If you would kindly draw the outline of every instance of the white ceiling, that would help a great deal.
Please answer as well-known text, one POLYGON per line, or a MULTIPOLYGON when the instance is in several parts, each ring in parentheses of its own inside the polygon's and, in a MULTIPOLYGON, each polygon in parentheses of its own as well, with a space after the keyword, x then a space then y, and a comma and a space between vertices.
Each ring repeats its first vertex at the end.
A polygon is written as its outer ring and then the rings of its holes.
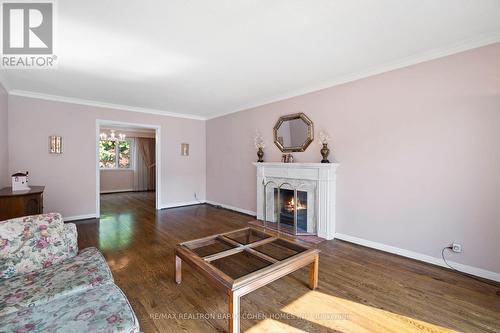
POLYGON ((12 94, 44 94, 46 98, 80 99, 84 102, 114 104, 133 110, 184 114, 206 118, 243 109, 385 71, 487 44, 500 40, 500 1, 496 0, 290 0, 151 0, 144 1, 118 0, 65 0, 57 2, 57 28, 55 40, 59 66, 51 70, 16 70, 2 71, 2 82, 12 94))

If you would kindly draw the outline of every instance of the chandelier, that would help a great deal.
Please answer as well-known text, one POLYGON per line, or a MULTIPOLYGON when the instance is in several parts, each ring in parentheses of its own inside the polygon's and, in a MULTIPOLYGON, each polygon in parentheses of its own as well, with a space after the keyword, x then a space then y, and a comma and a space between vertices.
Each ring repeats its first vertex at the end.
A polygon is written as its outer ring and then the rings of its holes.
POLYGON ((103 140, 112 141, 114 142, 125 141, 126 135, 122 133, 120 133, 116 134, 115 130, 110 130, 110 132, 109 136, 104 132, 100 133, 100 139, 103 140))

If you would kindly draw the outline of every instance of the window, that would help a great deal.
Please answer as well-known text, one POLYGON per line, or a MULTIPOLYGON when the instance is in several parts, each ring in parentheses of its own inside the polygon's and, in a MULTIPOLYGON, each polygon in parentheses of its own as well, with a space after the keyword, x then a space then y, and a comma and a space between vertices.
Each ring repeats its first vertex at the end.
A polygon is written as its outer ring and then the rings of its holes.
POLYGON ((132 157, 133 143, 132 139, 128 139, 123 141, 99 140, 99 147, 100 169, 133 169, 132 157))

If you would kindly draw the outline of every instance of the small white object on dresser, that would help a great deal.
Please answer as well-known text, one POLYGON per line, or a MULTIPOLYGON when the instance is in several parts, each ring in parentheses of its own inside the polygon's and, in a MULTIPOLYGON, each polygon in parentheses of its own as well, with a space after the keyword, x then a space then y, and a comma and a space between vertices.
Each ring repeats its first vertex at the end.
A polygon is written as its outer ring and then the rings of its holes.
POLYGON ((25 191, 31 189, 28 185, 28 171, 24 172, 26 173, 18 172, 12 175, 12 191, 25 191))

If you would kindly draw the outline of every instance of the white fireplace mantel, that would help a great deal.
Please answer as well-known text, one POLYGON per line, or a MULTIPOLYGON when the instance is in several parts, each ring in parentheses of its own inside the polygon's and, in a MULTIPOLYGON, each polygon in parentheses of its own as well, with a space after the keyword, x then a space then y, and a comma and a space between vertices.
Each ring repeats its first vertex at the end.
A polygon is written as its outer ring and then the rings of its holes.
POLYGON ((335 230, 335 209, 336 187, 336 170, 339 165, 338 163, 283 163, 266 162, 262 163, 253 163, 257 168, 257 219, 264 219, 264 184, 273 179, 276 183, 289 182, 306 182, 312 186, 315 195, 314 216, 317 227, 317 232, 318 236, 329 240, 334 238, 335 230))

